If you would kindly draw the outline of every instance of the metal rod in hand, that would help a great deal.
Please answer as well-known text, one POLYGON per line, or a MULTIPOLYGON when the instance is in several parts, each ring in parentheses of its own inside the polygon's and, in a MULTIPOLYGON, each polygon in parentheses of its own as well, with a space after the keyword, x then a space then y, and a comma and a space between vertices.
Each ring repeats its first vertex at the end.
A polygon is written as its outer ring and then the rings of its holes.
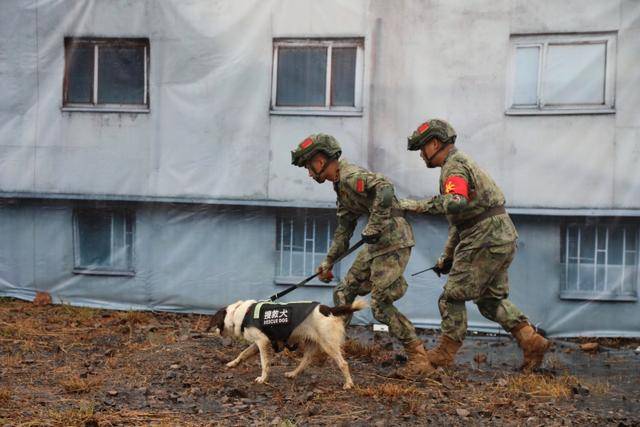
MULTIPOLYGON (((321 273, 318 272, 308 277, 299 283, 271 296, 269 301, 274 301, 289 293, 299 287, 304 285, 316 277, 321 273)), ((336 264, 346 257, 352 253, 365 243, 364 239, 361 239, 333 262, 336 264)))
POLYGON ((415 273, 411 274, 412 277, 420 274, 434 269, 436 267, 434 266, 429 268, 428 268, 415 273))

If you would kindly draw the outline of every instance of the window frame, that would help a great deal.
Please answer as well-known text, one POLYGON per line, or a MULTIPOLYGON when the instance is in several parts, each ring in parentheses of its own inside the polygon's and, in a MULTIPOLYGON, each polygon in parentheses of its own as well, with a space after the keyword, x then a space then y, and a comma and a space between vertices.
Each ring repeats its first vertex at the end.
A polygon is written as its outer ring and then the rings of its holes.
POLYGON ((548 34, 524 35, 513 34, 510 38, 510 49, 507 74, 508 78, 505 103, 505 115, 556 115, 579 114, 615 114, 615 89, 617 45, 617 32, 607 32, 605 33, 548 34), (603 104, 568 104, 562 105, 546 103, 544 95, 544 82, 549 46, 558 45, 584 45, 587 44, 605 44, 605 67, 603 104), (517 48, 539 47, 538 59, 536 105, 514 105, 513 98, 515 90, 516 68, 516 58, 517 48))
MULTIPOLYGON (((623 221, 613 218, 573 218, 563 221, 560 230, 560 265, 561 269, 560 292, 560 299, 569 300, 607 301, 634 302, 638 301, 638 290, 640 279, 640 224, 630 221, 623 221), (631 291, 625 291, 621 289, 617 291, 607 290, 596 290, 596 270, 598 266, 605 266, 605 281, 603 285, 607 286, 606 279, 606 274, 608 266, 609 245, 605 245, 605 264, 598 264, 597 254, 604 250, 598 249, 597 232, 596 228, 594 247, 594 290, 580 290, 580 252, 581 230, 585 227, 592 226, 605 228, 608 243, 610 227, 615 226, 630 226, 635 228, 636 237, 635 262, 635 276, 631 291), (567 289, 569 262, 569 227, 578 227, 578 233, 577 254, 578 258, 577 267, 577 289, 567 289)), ((624 228, 622 244, 622 269, 621 280, 624 280, 624 268, 626 264, 626 248, 626 228, 624 228)))
POLYGON ((350 38, 278 38, 273 40, 273 54, 270 113, 276 115, 310 115, 361 116, 363 111, 362 101, 363 97, 364 53, 364 37, 352 37, 350 38), (277 96, 278 56, 280 47, 327 47, 327 53, 325 91, 325 106, 276 106, 277 96), (331 106, 332 66, 332 51, 333 47, 338 48, 348 47, 356 49, 356 58, 354 88, 354 106, 331 106))
POLYGON ((104 38, 82 37, 65 37, 64 42, 64 68, 62 102, 61 110, 65 112, 85 112, 148 113, 150 109, 149 84, 150 56, 150 44, 148 38, 104 38), (98 86, 99 60, 99 47, 143 47, 144 55, 143 63, 144 69, 143 96, 143 103, 137 104, 98 103, 98 86), (91 102, 87 103, 68 102, 69 72, 70 65, 68 59, 70 56, 70 51, 74 46, 93 47, 94 53, 91 102))
MULTIPOLYGON (((317 212, 307 209, 300 210, 279 210, 275 216, 276 224, 275 230, 276 232, 276 239, 280 239, 280 248, 278 251, 278 242, 274 240, 275 257, 276 255, 274 282, 277 285, 294 285, 304 280, 308 276, 291 276, 279 275, 285 253, 283 250, 283 243, 284 233, 281 221, 280 230, 280 236, 277 235, 278 225, 278 221, 289 219, 292 227, 294 219, 300 219, 304 221, 304 232, 303 243, 306 239, 307 228, 306 224, 309 219, 322 219, 328 221, 327 234, 327 251, 333 242, 333 235, 337 226, 337 221, 333 212, 317 212)), ((308 282, 305 286, 327 287, 334 287, 339 283, 340 277, 340 266, 335 264, 333 270, 334 278, 330 283, 325 283, 316 278, 308 282)), ((317 255, 327 254, 322 252, 315 253, 315 240, 313 244, 312 259, 317 255)), ((291 258, 294 251, 290 249, 289 252, 290 260, 289 265, 291 270, 291 258)), ((303 254, 303 271, 305 270, 306 264, 306 258, 303 254)), ((291 232, 290 243, 290 247, 293 239, 293 235, 291 232)), ((316 267, 312 265, 312 270, 316 267)), ((301 252, 305 254, 306 250, 301 252)))
MULTIPOLYGON (((96 207, 78 207, 73 209, 73 253, 74 265, 72 271, 75 274, 91 275, 114 276, 136 276, 135 266, 136 262, 135 251, 136 219, 135 212, 131 209, 110 207, 106 208, 96 207), (127 255, 129 262, 129 268, 125 269, 104 267, 92 268, 81 264, 79 221, 78 218, 81 213, 86 211, 98 211, 101 213, 122 214, 130 227, 130 247, 127 255)), ((113 215, 111 229, 110 229, 112 244, 110 251, 110 256, 113 249, 113 215)), ((127 237, 125 234, 125 242, 127 242, 127 237)))

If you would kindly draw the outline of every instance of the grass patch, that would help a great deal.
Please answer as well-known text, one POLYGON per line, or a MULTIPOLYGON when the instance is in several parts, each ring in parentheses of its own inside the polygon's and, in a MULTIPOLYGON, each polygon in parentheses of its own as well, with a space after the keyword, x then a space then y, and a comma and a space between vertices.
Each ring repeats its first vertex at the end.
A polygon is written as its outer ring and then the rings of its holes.
POLYGON ((94 408, 94 404, 90 402, 83 402, 78 407, 64 410, 54 410, 48 411, 47 416, 48 420, 42 424, 36 424, 39 425, 50 425, 52 420, 54 425, 85 425, 85 423, 93 418, 95 413, 94 408))
POLYGON ((415 397, 422 396, 424 393, 412 385, 407 385, 392 383, 386 383, 375 386, 363 387, 356 387, 355 392, 361 396, 377 399, 392 400, 404 397, 415 397))
POLYGON ((512 394, 516 395, 521 393, 537 397, 564 398, 571 396, 573 387, 579 385, 579 380, 574 376, 569 375, 557 377, 553 377, 537 374, 525 374, 523 375, 518 375, 507 378, 506 390, 508 394, 512 394))
POLYGON ((98 387, 102 384, 102 380, 95 378, 86 378, 73 377, 61 380, 59 383, 65 391, 65 392, 70 393, 82 393, 87 392, 92 389, 98 387))
POLYGON ((351 357, 364 358, 372 358, 380 354, 381 350, 379 346, 371 345, 364 344, 357 340, 348 339, 343 345, 343 349, 346 354, 351 357))

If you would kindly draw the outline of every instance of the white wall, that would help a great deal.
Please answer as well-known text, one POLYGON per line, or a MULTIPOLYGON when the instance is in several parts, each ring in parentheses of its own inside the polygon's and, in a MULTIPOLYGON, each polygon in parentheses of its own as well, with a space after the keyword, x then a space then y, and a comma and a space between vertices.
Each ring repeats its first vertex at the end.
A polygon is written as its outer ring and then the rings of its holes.
POLYGON ((406 152, 406 136, 427 117, 447 117, 459 132, 459 147, 477 159, 504 189, 510 206, 530 207, 639 209, 640 173, 636 166, 640 160, 640 73, 640 3, 632 0, 542 1, 479 0, 475 1, 418 0, 248 1, 39 1, 5 0, 0 5, 0 157, 0 192, 196 197, 211 199, 286 201, 292 204, 334 203, 330 185, 318 186, 303 171, 290 165, 290 151, 305 135, 321 131, 333 134, 343 143, 346 158, 386 174, 397 184, 399 195, 428 196, 437 192, 437 171, 428 171, 415 153, 406 152), (617 31, 616 115, 516 116, 504 116, 510 34, 617 31), (270 110, 273 37, 334 37, 355 36, 365 37, 363 111, 362 117, 311 117, 270 115, 270 110), (150 39, 150 114, 61 113, 64 36, 148 37, 150 39))

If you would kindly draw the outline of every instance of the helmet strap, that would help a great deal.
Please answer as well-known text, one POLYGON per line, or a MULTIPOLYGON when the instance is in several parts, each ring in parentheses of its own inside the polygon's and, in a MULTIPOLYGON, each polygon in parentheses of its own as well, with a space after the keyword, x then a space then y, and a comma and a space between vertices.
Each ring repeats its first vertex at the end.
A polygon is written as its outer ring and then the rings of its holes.
POLYGON ((427 165, 428 168, 434 168, 436 167, 432 162, 435 157, 443 150, 449 145, 446 143, 442 143, 441 141, 441 147, 431 156, 427 156, 425 153, 425 161, 427 165))
POLYGON ((334 158, 325 157, 326 159, 325 163, 321 169, 319 170, 321 171, 316 171, 312 164, 309 164, 309 165, 308 169, 312 172, 314 180, 318 181, 320 177, 326 170, 333 159, 334 158))

